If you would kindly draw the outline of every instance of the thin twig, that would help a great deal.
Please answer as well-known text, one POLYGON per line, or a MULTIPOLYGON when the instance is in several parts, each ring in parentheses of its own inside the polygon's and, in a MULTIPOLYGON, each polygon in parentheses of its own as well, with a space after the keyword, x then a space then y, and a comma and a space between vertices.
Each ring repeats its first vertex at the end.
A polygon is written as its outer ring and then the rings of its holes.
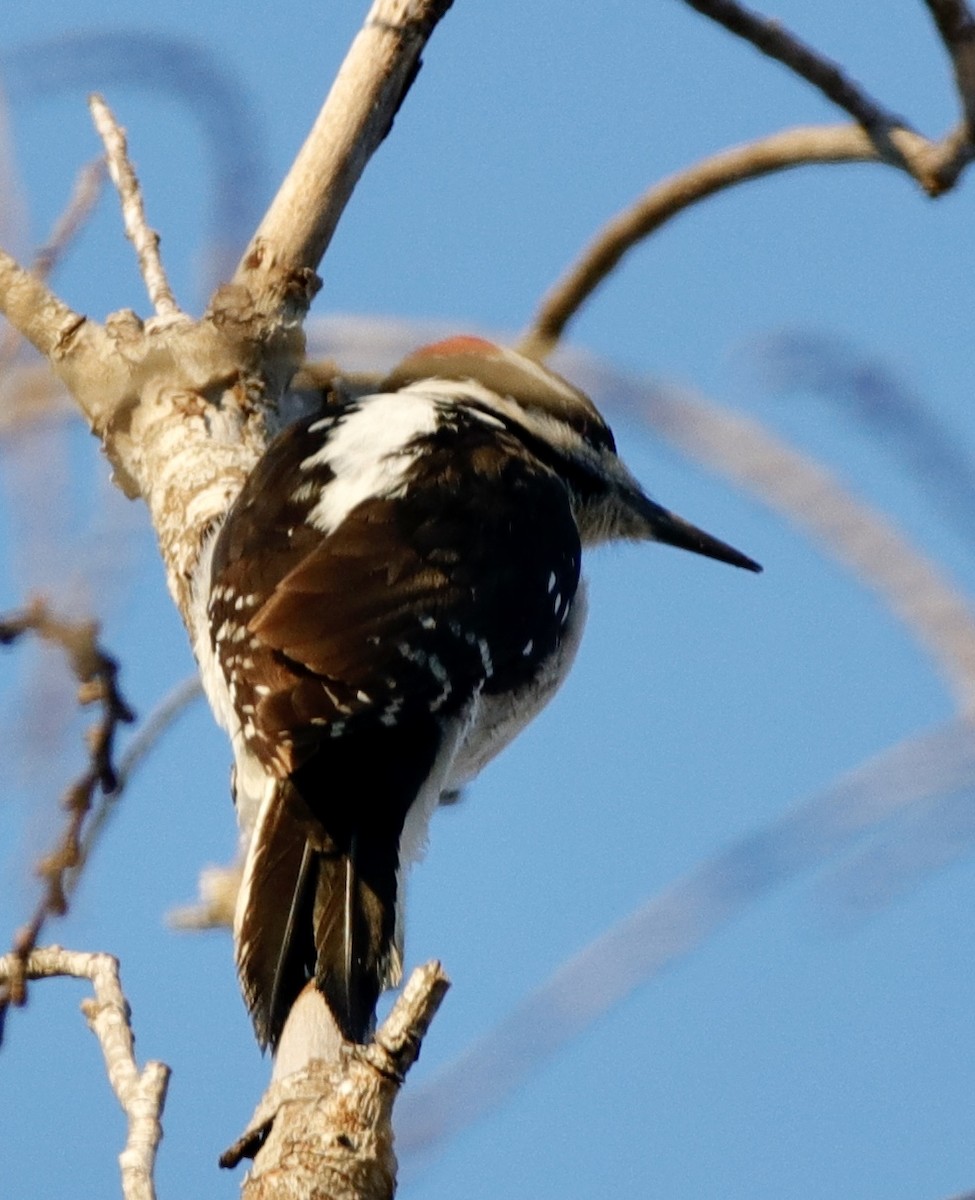
POLYGON ((128 743, 117 765, 115 788, 102 794, 101 800, 87 824, 79 849, 78 863, 69 875, 66 885, 67 895, 71 895, 77 887, 81 873, 136 770, 191 703, 202 696, 202 686, 198 677, 195 673, 177 684, 150 712, 128 743))
POLYGON ((69 200, 63 212, 57 219, 46 242, 37 250, 31 270, 44 280, 49 277, 90 217, 100 196, 105 177, 105 162, 99 158, 83 165, 77 173, 69 200))
POLYGON ((18 978, 37 979, 67 976, 90 979, 95 996, 82 1002, 82 1010, 91 1029, 96 1035, 102 1048, 110 1083, 128 1120, 128 1133, 125 1147, 119 1157, 124 1200, 156 1200, 153 1176, 156 1155, 163 1133, 161 1122, 170 1072, 169 1066, 159 1061, 148 1061, 141 1074, 136 1064, 129 1006, 121 987, 118 962, 113 956, 103 953, 75 952, 54 946, 32 950, 24 959, 15 954, 0 958, 0 982, 11 988, 18 978))
POLYGON ((562 335, 567 324, 628 251, 683 210, 721 190, 783 170, 816 163, 879 161, 880 155, 866 133, 857 125, 798 127, 715 154, 653 186, 629 208, 607 223, 569 271, 549 290, 519 348, 524 352, 543 358, 562 335))
POLYGON ((2 1041, 3 1018, 9 1005, 23 1005, 26 1000, 26 963, 48 918, 67 912, 67 878, 80 867, 81 835, 96 789, 111 793, 118 783, 112 759, 115 738, 119 723, 134 721, 134 715, 117 688, 118 664, 97 644, 97 624, 62 621, 52 616, 43 602, 37 600, 23 613, 0 620, 0 644, 11 644, 29 632, 62 648, 79 683, 78 700, 83 705, 99 703, 102 710, 100 719, 88 730, 89 764, 83 774, 69 786, 61 801, 67 819, 57 846, 37 864, 36 871, 44 883, 43 893, 31 919, 14 934, 12 961, 21 963, 24 971, 9 970, 6 985, 0 989, 0 1037, 2 1041))
POLYGON ((162 318, 180 317, 182 313, 172 293, 159 252, 159 235, 147 225, 140 185, 128 155, 125 134, 104 99, 95 93, 89 97, 89 106, 93 121, 106 149, 106 160, 110 176, 119 194, 126 234, 136 249, 141 274, 156 315, 162 318))
POLYGON ((964 0, 925 0, 952 61, 956 84, 965 117, 969 140, 975 139, 975 18, 964 0))
POLYGON ((827 98, 850 114, 879 143, 886 142, 892 128, 909 128, 904 121, 887 110, 844 74, 838 65, 803 42, 780 23, 753 12, 732 0, 684 0, 689 6, 753 45, 764 54, 781 62, 821 91, 827 98))

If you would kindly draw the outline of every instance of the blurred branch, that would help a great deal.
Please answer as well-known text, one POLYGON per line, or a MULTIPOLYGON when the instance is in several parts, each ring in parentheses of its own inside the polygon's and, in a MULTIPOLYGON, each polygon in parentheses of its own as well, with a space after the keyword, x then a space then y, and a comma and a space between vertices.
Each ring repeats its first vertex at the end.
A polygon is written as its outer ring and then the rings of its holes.
POLYGON ((15 103, 62 88, 98 89, 117 84, 170 96, 182 101, 199 127, 205 142, 204 166, 210 176, 211 203, 204 249, 207 259, 207 273, 213 284, 228 278, 259 217, 261 195, 267 184, 268 170, 258 114, 237 72, 230 71, 219 56, 194 41, 162 33, 129 29, 125 31, 77 31, 0 50, 0 66, 7 91, 15 103))
POLYGON ((203 696, 202 685, 197 674, 192 674, 176 684, 153 708, 128 743, 119 763, 115 790, 105 797, 105 804, 111 804, 126 787, 135 771, 155 748, 166 733, 192 703, 203 696))
MULTIPOLYGON (((865 848, 832 868, 816 885, 819 905, 836 919, 844 921, 870 916, 905 897, 933 875, 971 856, 975 842, 975 770, 968 770, 947 793, 921 798, 892 830, 875 839, 865 848)), ((968 729, 965 735, 971 742, 975 730, 968 729)))
POLYGON ((182 313, 172 293, 159 252, 159 234, 148 226, 139 182, 129 158, 125 134, 102 97, 94 94, 89 97, 89 106, 95 127, 105 147, 107 168, 120 198, 125 232, 136 251, 142 276, 156 315, 161 318, 180 317, 182 313))
POLYGON ((86 825, 79 849, 78 862, 67 880, 67 890, 69 897, 77 887, 81 873, 117 806, 134 773, 191 703, 202 696, 202 685, 195 673, 175 686, 150 712, 129 742, 119 761, 114 788, 103 793, 100 802, 86 825))
POLYGON ((975 614, 966 596, 946 578, 935 564, 909 543, 886 518, 849 493, 831 473, 786 445, 757 423, 671 389, 657 390, 648 417, 654 428, 698 460, 719 471, 790 519, 828 554, 850 568, 860 582, 877 592, 888 609, 903 621, 932 658, 941 678, 951 687, 961 711, 970 711, 975 703, 975 614))
MULTIPOLYGON (((104 165, 100 159, 83 166, 76 175, 72 192, 65 208, 55 223, 47 240, 36 253, 31 269, 32 273, 42 280, 48 279, 91 216, 100 194, 104 175, 104 165)), ((10 370, 10 362, 21 340, 17 331, 8 325, 0 339, 0 369, 10 370)), ((1 416, 4 421, 18 418, 17 406, 13 406, 15 411, 9 414, 5 411, 1 416)), ((50 371, 44 373, 50 380, 50 371)))
POLYGON ((65 827, 56 848, 37 864, 36 871, 44 883, 44 891, 32 918, 15 935, 4 987, 0 989, 0 1041, 7 1007, 26 1003, 27 960, 48 917, 64 915, 67 910, 66 880, 69 872, 76 872, 80 863, 80 838, 85 819, 91 808, 96 787, 110 793, 118 782, 111 758, 118 725, 135 719, 117 688, 117 663, 98 645, 96 624, 61 621, 51 615, 43 601, 36 601, 24 613, 0 619, 0 644, 10 644, 31 633, 62 648, 79 683, 78 700, 81 705, 100 703, 103 715, 88 731, 89 767, 67 790, 61 802, 66 814, 65 827))
POLYGON ((761 386, 772 392, 808 392, 837 405, 844 417, 853 416, 873 435, 873 442, 882 452, 895 452, 911 477, 924 482, 923 500, 940 510, 967 542, 975 522, 975 461, 965 444, 882 359, 865 354, 838 337, 804 332, 774 334, 756 340, 748 350, 761 386))
POLYGON ((95 996, 82 1002, 82 1010, 102 1049, 110 1083, 128 1120, 128 1134, 125 1147, 119 1158, 124 1200, 155 1200, 153 1175, 156 1153, 163 1133, 161 1121, 170 1072, 168 1066, 158 1061, 148 1061, 141 1074, 136 1064, 129 1005, 121 989, 118 960, 108 954, 69 951, 55 946, 32 950, 27 955, 12 954, 0 959, 0 982, 11 990, 23 978, 32 980, 66 976, 91 980, 95 996))
POLYGON ((49 278, 90 217, 100 196, 105 176, 105 168, 102 159, 97 159, 82 166, 77 173, 69 200, 64 210, 55 223, 47 240, 35 254, 32 271, 43 279, 49 278))
POLYGON ((216 929, 232 930, 237 898, 243 875, 243 862, 240 857, 232 863, 224 866, 209 865, 201 870, 198 882, 199 896, 197 903, 177 908, 167 914, 167 922, 170 927, 185 932, 194 932, 216 929))
POLYGON ((633 991, 699 947, 707 938, 774 889, 831 859, 873 829, 923 800, 955 787, 975 784, 975 740, 970 722, 958 719, 884 751, 756 832, 744 836, 646 902, 569 959, 496 1026, 428 1081, 405 1097, 397 1130, 401 1155, 415 1167, 439 1145, 498 1106, 531 1074, 633 991))
POLYGON ((66 389, 53 374, 46 363, 28 363, 21 360, 9 366, 9 357, 15 350, 19 335, 7 329, 0 345, 0 364, 5 368, 0 375, 0 439, 48 421, 59 422, 79 417, 78 410, 66 389))

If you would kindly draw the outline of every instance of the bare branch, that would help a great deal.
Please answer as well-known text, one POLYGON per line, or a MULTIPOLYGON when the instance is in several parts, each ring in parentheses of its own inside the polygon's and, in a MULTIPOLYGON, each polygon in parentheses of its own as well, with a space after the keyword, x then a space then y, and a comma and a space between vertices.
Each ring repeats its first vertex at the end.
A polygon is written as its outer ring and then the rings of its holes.
POLYGON ((31 980, 65 976, 90 979, 96 996, 82 1002, 82 1011, 102 1048, 110 1083, 128 1120, 128 1134, 125 1148, 119 1157, 124 1200, 155 1200, 153 1174, 156 1154, 163 1134, 161 1120, 170 1072, 170 1068, 160 1061, 148 1061, 141 1074, 136 1064, 129 1006, 121 988, 118 961, 108 954, 67 951, 55 946, 33 950, 23 959, 14 954, 0 959, 0 982, 10 988, 21 975, 31 980))
MULTIPOLYGON (((44 422, 65 421, 79 416, 78 408, 67 391, 45 363, 28 363, 22 361, 0 373, 0 439, 44 422)), ((19 334, 7 329, 0 352, 0 364, 9 364, 9 354, 15 349, 19 334)))
POLYGON ((396 1167, 391 1122, 393 1104, 406 1075, 419 1053, 421 1043, 449 985, 439 963, 432 962, 414 972, 373 1042, 364 1047, 344 1042, 337 1060, 317 1061, 271 1085, 244 1134, 221 1158, 221 1166, 232 1167, 250 1155, 256 1160, 242 1190, 243 1200, 288 1200, 311 1195, 337 1200, 389 1200, 395 1190, 396 1167))
POLYGON ((26 1003, 26 962, 48 917, 63 915, 67 910, 67 876, 78 869, 81 863, 80 840, 85 819, 91 808, 96 787, 110 793, 117 784, 112 755, 118 724, 132 721, 134 716, 117 688, 117 663, 96 643, 97 627, 94 623, 75 623, 57 620, 39 600, 24 613, 0 620, 0 644, 10 644, 29 632, 63 648, 79 684, 78 701, 83 705, 98 702, 102 708, 101 718, 88 732, 89 764, 86 770, 67 790, 61 802, 67 815, 65 827, 56 849, 39 862, 36 871, 45 883, 44 892, 31 920, 17 931, 14 939, 12 961, 21 963, 21 971, 9 969, 7 985, 0 990, 0 1035, 6 1006, 26 1003))
POLYGON ((904 121, 888 111, 845 75, 838 65, 803 42, 778 22, 757 14, 732 0, 685 0, 687 5, 720 24, 731 32, 749 42, 763 53, 781 62, 821 91, 827 98, 850 114, 870 135, 878 145, 887 142, 893 129, 909 129, 904 121))
POLYGON ((566 325, 629 250, 683 210, 723 189, 776 172, 813 163, 880 161, 880 155, 866 133, 856 125, 801 127, 783 131, 751 143, 725 150, 677 173, 648 190, 636 203, 608 223, 565 276, 547 294, 519 348, 541 359, 563 334, 566 325))
POLYGON ((304 355, 301 323, 319 283, 311 268, 292 266, 313 241, 316 264, 356 179, 387 130, 417 68, 419 53, 449 0, 377 0, 313 133, 270 214, 269 223, 238 270, 235 282, 217 290, 202 321, 141 322, 131 311, 114 314, 103 327, 72 312, 8 256, 0 255, 0 307, 51 363, 102 440, 118 484, 128 496, 146 500, 164 558, 171 593, 195 638, 188 586, 205 536, 225 513, 276 427, 278 401, 304 355), (334 154, 324 144, 335 135, 334 154))
POLYGON ((962 104, 969 141, 975 140, 975 19, 964 0, 925 0, 953 63, 956 85, 962 104))
POLYGON ((249 245, 236 271, 235 282, 267 290, 269 272, 293 273, 316 270, 350 196, 369 159, 386 136, 418 70, 421 52, 452 0, 375 0, 363 27, 353 43, 314 126, 249 245))
POLYGON ((105 146, 108 170, 120 197, 125 231, 136 250, 142 276, 156 315, 162 318, 180 317, 182 313, 172 293, 159 252, 159 234, 149 228, 145 214, 140 185, 128 155, 125 133, 101 96, 94 94, 89 97, 89 106, 94 124, 105 146))
POLYGON ((800 41, 777 22, 758 15, 733 0, 685 0, 692 7, 791 68, 856 119, 857 126, 800 127, 716 154, 653 187, 630 208, 609 222, 578 261, 548 293, 519 348, 540 360, 549 353, 574 315, 631 248, 679 212, 714 193, 750 179, 807 164, 864 161, 880 161, 905 171, 933 198, 950 189, 975 155, 975 24, 963 0, 926 0, 955 63, 956 79, 967 119, 939 140, 927 139, 860 89, 834 63, 800 41))
POLYGON ((56 356, 86 319, 72 310, 55 296, 37 276, 19 266, 11 256, 0 249, 0 309, 14 327, 35 346, 42 355, 49 358, 56 356))
MULTIPOLYGON (((66 207, 55 223, 46 242, 37 252, 31 269, 33 274, 43 281, 47 279, 89 218, 99 197, 104 176, 104 166, 101 159, 83 166, 77 175, 66 207)), ((5 366, 14 355, 20 340, 18 331, 12 327, 5 330, 0 340, 0 365, 5 366)), ((17 419, 21 414, 13 413, 12 418, 17 419)))

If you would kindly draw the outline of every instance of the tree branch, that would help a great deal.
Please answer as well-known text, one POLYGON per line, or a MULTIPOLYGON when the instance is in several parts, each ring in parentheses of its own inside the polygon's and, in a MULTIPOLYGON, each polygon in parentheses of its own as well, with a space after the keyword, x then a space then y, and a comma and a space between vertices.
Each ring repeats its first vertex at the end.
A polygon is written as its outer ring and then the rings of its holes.
POLYGON ((548 292, 518 349, 542 359, 562 336, 567 324, 628 251, 685 209, 721 190, 780 171, 814 163, 877 162, 881 156, 867 134, 857 125, 796 127, 713 155, 653 186, 635 203, 608 223, 570 269, 548 292))
MULTIPOLYGON (((274 272, 292 273, 316 270, 354 188, 370 158, 386 136, 419 68, 421 53, 439 20, 444 16, 453 0, 376 0, 351 47, 314 126, 237 267, 235 282, 246 284, 259 305, 274 272)), ((272 298, 277 299, 277 288, 271 287, 272 298)))
MULTIPOLYGON (((99 197, 104 176, 104 164, 100 159, 82 166, 77 175, 67 205, 54 224, 46 242, 36 252, 31 270, 32 274, 42 280, 48 279, 64 254, 88 220, 99 197)), ((19 345, 21 335, 11 326, 0 335, 0 367, 7 368, 19 345)), ((18 421, 24 419, 21 411, 10 413, 5 411, 0 414, 0 420, 18 421)))
POLYGON ((966 130, 969 141, 975 139, 975 19, 964 0, 925 0, 953 64, 956 84, 965 117, 966 130))
POLYGON ((716 154, 651 188, 633 206, 607 224, 576 263, 548 293, 519 347, 524 353, 544 359, 562 335, 567 324, 628 251, 679 212, 718 191, 752 179, 807 164, 880 161, 905 171, 933 198, 952 187, 975 154, 975 24, 963 0, 926 0, 955 64, 956 81, 967 119, 939 140, 926 138, 867 94, 830 61, 775 22, 754 13, 732 0, 686 0, 687 4, 792 69, 856 119, 856 126, 823 126, 792 129, 716 154))
POLYGON ((32 269, 33 273, 44 279, 49 278, 65 253, 89 219, 100 196, 105 174, 104 165, 101 159, 97 159, 82 166, 77 175, 67 205, 55 222, 46 241, 36 252, 32 269))
POLYGON ((170 1068, 160 1061, 148 1061, 141 1074, 136 1064, 129 1006, 121 988, 117 959, 107 954, 68 951, 55 946, 34 950, 22 961, 14 954, 0 959, 0 982, 8 985, 23 970, 31 980, 63 976, 90 979, 96 996, 82 1002, 82 1011, 101 1045, 111 1085, 128 1120, 127 1144, 119 1157, 124 1200, 155 1200, 153 1177, 155 1158, 162 1135, 161 1119, 170 1072, 170 1068))
POLYGON ((753 12, 732 0, 684 0, 689 6, 753 45, 764 54, 782 63, 821 91, 827 98, 850 114, 870 135, 876 143, 886 142, 894 128, 908 128, 902 120, 886 110, 859 86, 846 76, 838 65, 803 42, 780 23, 753 12))
POLYGON ((67 881, 67 890, 69 897, 76 887, 80 874, 91 855, 98 840, 107 825, 134 773, 176 721, 194 701, 202 696, 202 688, 198 675, 194 674, 178 684, 160 700, 136 731, 120 758, 116 772, 115 786, 103 795, 100 803, 87 823, 78 851, 78 861, 67 881))
POLYGON ((118 724, 135 719, 117 687, 117 662, 96 643, 97 626, 92 623, 76 623, 57 620, 39 600, 24 613, 0 620, 0 645, 13 643, 29 631, 63 648, 79 684, 78 700, 83 706, 97 701, 102 707, 101 719, 88 731, 89 765, 83 774, 67 789, 61 804, 67 814, 65 827, 56 849, 44 857, 35 869, 46 886, 32 918, 16 933, 10 962, 17 964, 7 970, 7 982, 0 990, 0 1041, 8 1005, 23 1005, 26 1000, 27 963, 48 916, 62 916, 67 910, 67 877, 81 865, 81 833, 97 787, 108 793, 117 785, 112 755, 118 724))
POLYGON ((216 292, 201 322, 142 323, 132 311, 115 314, 102 327, 69 309, 36 279, 0 251, 0 309, 50 362, 103 442, 122 490, 146 500, 163 555, 171 593, 195 640, 190 582, 204 539, 227 510, 276 428, 278 401, 305 353, 302 322, 319 282, 313 271, 363 166, 386 133, 417 69, 420 51, 447 7, 449 0, 376 0, 313 130, 231 283, 216 292))
POLYGON ((450 983, 438 962, 431 962, 415 971, 372 1042, 367 1047, 344 1043, 337 1061, 317 1061, 271 1085, 243 1135, 221 1158, 221 1166, 234 1167, 245 1157, 254 1156, 254 1166, 242 1189, 243 1200, 292 1200, 312 1196, 330 1200, 388 1200, 395 1192, 396 1164, 391 1123, 393 1104, 407 1073, 419 1054, 421 1043, 450 983))
POLYGON ((95 127, 105 146, 108 171, 120 197, 125 233, 136 249, 140 270, 151 302, 157 316, 164 318, 180 317, 182 313, 172 293, 159 252, 159 234, 148 227, 139 181, 129 158, 125 133, 102 97, 94 93, 89 98, 89 107, 95 127))

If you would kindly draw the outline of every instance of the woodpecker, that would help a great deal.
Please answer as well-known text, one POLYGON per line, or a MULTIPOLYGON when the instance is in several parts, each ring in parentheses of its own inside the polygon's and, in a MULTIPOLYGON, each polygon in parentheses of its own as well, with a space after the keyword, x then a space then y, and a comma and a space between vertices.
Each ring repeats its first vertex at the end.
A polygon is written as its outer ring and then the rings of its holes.
POLYGON ((474 337, 458 337, 416 351, 373 394, 346 397, 286 429, 270 445, 201 555, 195 601, 206 631, 196 648, 211 706, 231 737, 235 759, 235 795, 246 858, 235 918, 235 952, 242 991, 262 1047, 276 1050, 289 1012, 304 989, 320 993, 345 1040, 368 1041, 380 992, 399 982, 402 970, 404 870, 422 853, 431 812, 475 776, 550 700, 572 666, 587 608, 580 573, 582 549, 612 539, 656 540, 756 572, 758 563, 650 500, 618 457, 612 433, 589 398, 565 380, 526 357, 474 337))

